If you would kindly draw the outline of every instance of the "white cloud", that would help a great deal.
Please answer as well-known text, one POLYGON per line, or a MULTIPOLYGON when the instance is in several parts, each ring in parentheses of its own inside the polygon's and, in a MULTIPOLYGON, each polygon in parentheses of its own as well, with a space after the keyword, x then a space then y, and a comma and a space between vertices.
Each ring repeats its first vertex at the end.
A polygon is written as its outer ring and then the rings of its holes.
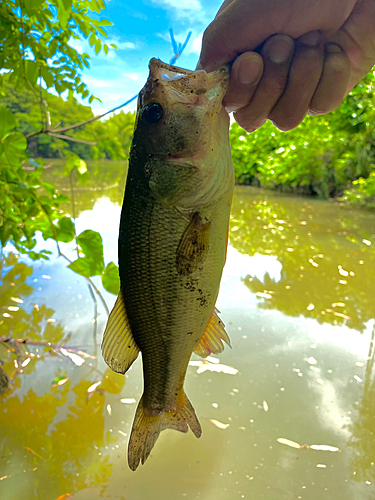
POLYGON ((85 83, 89 86, 93 86, 99 88, 110 88, 114 86, 114 84, 110 81, 99 79, 89 75, 85 74, 82 78, 85 83))
POLYGON ((200 55, 202 44, 203 33, 197 36, 190 41, 189 42, 185 50, 187 54, 195 54, 200 55))
POLYGON ((140 75, 136 73, 132 73, 128 74, 129 73, 124 73, 123 75, 128 78, 132 80, 133 81, 139 81, 140 79, 140 75))
POLYGON ((201 4, 199 0, 153 0, 153 2, 162 6, 175 10, 177 17, 185 17, 187 13, 197 12, 201 12, 203 9, 201 4))
POLYGON ((112 44, 116 45, 117 48, 121 50, 133 50, 138 49, 138 46, 132 42, 122 42, 118 40, 114 39, 113 39, 106 41, 107 45, 112 44))

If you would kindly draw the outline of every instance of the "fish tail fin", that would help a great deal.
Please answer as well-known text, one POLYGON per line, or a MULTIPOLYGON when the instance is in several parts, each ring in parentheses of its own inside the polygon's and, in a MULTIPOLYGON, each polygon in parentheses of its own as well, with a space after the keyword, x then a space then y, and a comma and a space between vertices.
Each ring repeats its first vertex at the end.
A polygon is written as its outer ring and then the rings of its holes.
POLYGON ((188 432, 189 425, 196 438, 200 438, 202 430, 192 405, 183 391, 183 404, 178 406, 172 411, 161 412, 155 415, 149 414, 145 410, 142 397, 137 408, 128 448, 128 461, 130 469, 136 471, 140 461, 144 464, 148 457, 161 431, 168 428, 177 430, 184 433, 188 432))

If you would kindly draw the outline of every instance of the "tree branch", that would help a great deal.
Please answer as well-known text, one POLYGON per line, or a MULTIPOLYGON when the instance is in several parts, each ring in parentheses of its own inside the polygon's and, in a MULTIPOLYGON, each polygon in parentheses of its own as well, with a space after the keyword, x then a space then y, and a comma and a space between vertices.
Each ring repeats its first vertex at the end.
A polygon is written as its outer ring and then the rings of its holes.
POLYGON ((98 145, 97 144, 97 142, 92 142, 81 139, 79 139, 69 136, 57 134, 49 132, 46 134, 52 137, 70 141, 79 143, 86 144, 92 146, 98 145))

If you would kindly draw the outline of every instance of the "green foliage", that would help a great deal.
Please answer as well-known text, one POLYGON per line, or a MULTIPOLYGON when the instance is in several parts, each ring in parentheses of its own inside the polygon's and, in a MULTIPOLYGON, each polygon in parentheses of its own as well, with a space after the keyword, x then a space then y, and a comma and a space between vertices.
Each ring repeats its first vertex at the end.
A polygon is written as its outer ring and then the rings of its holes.
POLYGON ((46 258, 48 252, 42 251, 37 253, 33 251, 36 243, 35 234, 36 230, 47 231, 51 226, 51 221, 56 218, 59 205, 67 201, 66 197, 55 192, 55 188, 51 184, 42 182, 43 163, 34 162, 34 168, 30 172, 24 169, 22 163, 26 158, 26 138, 19 132, 15 132, 16 122, 13 113, 0 106, 0 187, 2 194, 2 201, 0 209, 0 241, 4 247, 9 240, 21 253, 27 253, 33 258, 46 258))
POLYGON ((111 261, 105 268, 104 261, 103 244, 101 235, 98 232, 90 230, 86 230, 77 236, 76 240, 79 247, 79 253, 83 255, 79 257, 68 266, 71 269, 78 274, 86 277, 101 276, 102 278, 103 287, 109 292, 116 295, 118 294, 120 288, 118 267, 111 261))
POLYGON ((233 159, 237 183, 248 183, 309 194, 316 194, 322 197, 336 196, 346 192, 346 199, 352 202, 354 198, 347 190, 352 189, 352 181, 362 180, 354 183, 354 192, 363 201, 365 196, 372 196, 372 181, 370 176, 375 164, 375 134, 374 130, 375 116, 374 100, 375 88, 375 72, 369 74, 347 97, 341 107, 329 115, 317 117, 307 117, 298 128, 288 132, 279 131, 269 122, 252 134, 248 134, 236 124, 232 125, 230 132, 233 159))
POLYGON ((103 286, 107 291, 115 295, 118 295, 120 288, 120 283, 118 266, 111 261, 106 267, 102 276, 102 280, 103 286))
POLYGON ((85 185, 90 177, 90 172, 88 171, 86 162, 77 155, 71 155, 66 162, 64 167, 63 176, 67 176, 71 175, 74 169, 76 169, 78 182, 82 185, 85 185))
MULTIPOLYGON (((103 121, 94 121, 84 126, 67 131, 66 135, 74 138, 96 143, 95 146, 54 138, 44 134, 35 136, 29 139, 27 151, 31 157, 55 158, 59 157, 61 152, 65 155, 73 154, 85 159, 100 159, 105 158, 113 160, 126 159, 128 155, 134 126, 135 113, 127 113, 121 112, 103 121)), ((9 75, 0 75, 0 88, 4 90, 4 95, 0 95, 0 105, 13 112, 18 121, 17 130, 26 135, 38 133, 45 126, 43 112, 41 108, 40 97, 35 95, 30 89, 25 88, 16 90, 9 81, 9 75)), ((70 97, 66 100, 59 96, 52 95, 43 89, 42 95, 48 109, 52 125, 58 124, 62 128, 70 126, 76 123, 82 123, 94 117, 91 108, 78 103, 76 99, 70 97)))
MULTIPOLYGON (((50 252, 33 250, 36 244, 35 232, 40 231, 45 239, 54 238, 61 254, 58 242, 69 243, 75 239, 83 257, 79 258, 68 267, 87 278, 103 274, 106 287, 113 291, 118 283, 118 268, 111 262, 105 270, 102 238, 98 232, 85 231, 75 238, 75 222, 69 217, 61 215, 60 204, 68 202, 67 197, 57 193, 54 184, 43 181, 44 161, 28 161, 27 137, 31 136, 28 150, 36 156, 40 153, 68 153, 62 176, 69 176, 72 187, 72 175, 75 171, 79 182, 83 186, 91 178, 86 163, 80 156, 90 156, 90 145, 73 143, 48 136, 37 137, 43 131, 58 123, 61 128, 93 119, 91 108, 79 105, 73 97, 74 92, 84 98, 89 96, 89 91, 80 76, 80 70, 89 66, 87 54, 81 54, 70 45, 71 41, 82 37, 87 38, 97 54, 102 50, 108 54, 108 47, 100 38, 108 36, 102 26, 112 25, 108 20, 91 17, 90 12, 99 15, 105 6, 103 0, 24 0, 6 0, 0 4, 0 68, 3 73, 0 78, 0 187, 2 194, 0 213, 0 240, 2 247, 9 243, 33 259, 46 258, 50 252), (43 81, 46 88, 51 88, 59 94, 68 90, 68 101, 52 95, 42 88, 43 81)), ((130 131, 124 127, 124 119, 127 124, 132 122, 124 115, 116 119, 108 132, 117 137, 117 144, 106 148, 119 154, 119 141, 123 140, 126 146, 130 141, 130 131), (124 128, 119 134, 115 126, 124 128)), ((96 126, 91 123, 91 131, 77 128, 65 132, 83 140, 88 134, 91 140, 96 126)), ((96 98, 91 94, 89 102, 96 98)), ((99 132, 104 127, 100 123, 99 132)))
MULTIPOLYGON (((38 89, 38 80, 42 79, 48 88, 54 88, 59 94, 67 90, 79 94, 84 98, 90 95, 88 88, 81 80, 80 72, 85 66, 89 67, 89 55, 85 53, 81 54, 70 45, 70 41, 80 39, 80 37, 88 38, 90 46, 95 47, 96 53, 100 52, 102 45, 101 37, 108 36, 103 26, 112 24, 104 19, 100 20, 95 17, 91 17, 93 13, 100 14, 105 7, 103 0, 82 1, 78 0, 26 0, 22 2, 18 0, 4 0, 0 5, 0 68, 4 69, 9 71, 12 85, 17 89, 27 86, 36 93, 38 89)), ((96 97, 91 95, 90 102, 96 97)))

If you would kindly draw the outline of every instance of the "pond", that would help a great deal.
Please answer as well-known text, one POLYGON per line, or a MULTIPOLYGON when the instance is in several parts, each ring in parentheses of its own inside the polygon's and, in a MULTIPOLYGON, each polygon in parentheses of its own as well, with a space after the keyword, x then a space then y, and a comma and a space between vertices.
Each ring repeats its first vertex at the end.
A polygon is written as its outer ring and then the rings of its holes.
MULTIPOLYGON (((101 499, 148 500, 185 498, 211 500, 243 499, 373 500, 375 479, 374 279, 375 273, 375 213, 350 209, 330 202, 238 186, 235 191, 231 221, 230 244, 217 304, 232 342, 232 348, 203 362, 194 354, 186 377, 186 390, 204 430, 201 438, 168 430, 161 435, 146 464, 133 473, 127 466, 127 445, 136 406, 142 392, 141 360, 137 360, 125 377, 111 372, 102 360, 99 349, 107 315, 99 300, 97 322, 93 303, 84 279, 70 271, 62 258, 34 262, 5 250, 2 264, 0 336, 28 339, 27 344, 0 343, 0 380, 4 371, 12 378, 11 389, 3 393, 0 414, 0 496, 10 500, 101 499), (16 351, 24 353, 23 366, 15 367, 16 351)), ((94 175, 85 189, 75 187, 77 230, 94 229, 102 233, 106 263, 117 260, 117 235, 126 167, 124 162, 102 162, 89 165, 94 175)), ((70 187, 58 174, 62 167, 57 163, 45 173, 64 191, 70 187)), ((63 251, 74 258, 74 246, 66 244, 63 251)), ((102 292, 110 308, 116 297, 102 292)), ((52 241, 38 243, 56 253, 52 241)))

